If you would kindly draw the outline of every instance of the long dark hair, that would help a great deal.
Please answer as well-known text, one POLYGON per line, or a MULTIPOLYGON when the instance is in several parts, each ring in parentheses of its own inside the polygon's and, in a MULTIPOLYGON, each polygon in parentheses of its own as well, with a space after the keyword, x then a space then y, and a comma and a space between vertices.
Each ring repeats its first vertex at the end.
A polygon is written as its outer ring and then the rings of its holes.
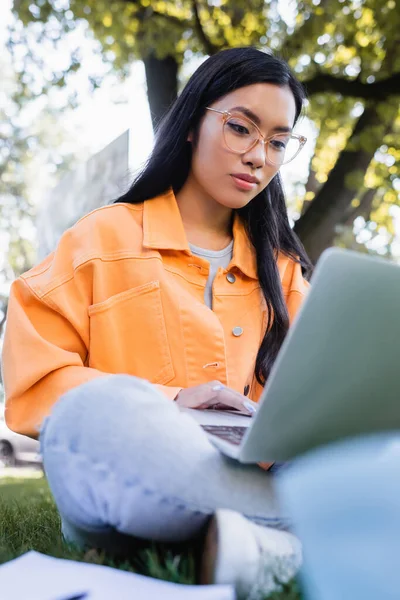
MULTIPOLYGON (((304 89, 291 72, 286 62, 268 53, 252 47, 245 47, 220 51, 206 60, 193 74, 178 98, 172 105, 157 129, 153 152, 129 190, 115 202, 138 203, 154 198, 172 188, 176 194, 183 186, 190 171, 192 155, 192 146, 187 140, 189 131, 193 131, 193 144, 197 141, 200 122, 206 108, 225 95, 239 88, 258 83, 270 83, 291 88, 295 100, 297 120, 301 112, 305 96, 304 89)), ((266 300, 268 315, 266 332, 256 359, 255 373, 259 384, 264 384, 289 327, 289 319, 276 262, 277 251, 280 251, 301 264, 304 276, 308 278, 312 270, 312 265, 300 241, 290 227, 281 180, 279 172, 263 191, 246 206, 237 211, 243 223, 256 252, 259 282, 266 300)))

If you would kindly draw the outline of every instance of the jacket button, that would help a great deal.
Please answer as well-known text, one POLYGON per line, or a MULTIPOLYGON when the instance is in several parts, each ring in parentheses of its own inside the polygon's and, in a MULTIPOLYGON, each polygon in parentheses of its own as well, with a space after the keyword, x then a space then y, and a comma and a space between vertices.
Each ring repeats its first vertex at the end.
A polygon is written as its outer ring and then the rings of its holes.
POLYGON ((237 326, 232 331, 233 335, 237 337, 241 336, 243 333, 243 329, 241 327, 237 326))
POLYGON ((243 392, 245 396, 247 396, 249 392, 250 386, 248 385, 246 385, 244 389, 244 392, 243 392))
POLYGON ((233 273, 229 272, 228 273, 226 276, 226 280, 227 279, 229 283, 235 283, 236 279, 235 275, 233 273))

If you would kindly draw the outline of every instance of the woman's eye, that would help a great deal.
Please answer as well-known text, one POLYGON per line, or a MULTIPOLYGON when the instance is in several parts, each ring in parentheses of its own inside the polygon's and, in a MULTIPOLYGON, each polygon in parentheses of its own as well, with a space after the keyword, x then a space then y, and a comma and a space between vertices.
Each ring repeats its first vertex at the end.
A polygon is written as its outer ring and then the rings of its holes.
POLYGON ((249 134, 249 130, 243 125, 237 123, 229 122, 228 124, 231 129, 237 133, 241 134, 242 135, 247 135, 249 134))
POLYGON ((270 142, 271 146, 272 145, 274 149, 279 150, 285 150, 287 143, 288 142, 278 139, 274 139, 270 140, 270 142))

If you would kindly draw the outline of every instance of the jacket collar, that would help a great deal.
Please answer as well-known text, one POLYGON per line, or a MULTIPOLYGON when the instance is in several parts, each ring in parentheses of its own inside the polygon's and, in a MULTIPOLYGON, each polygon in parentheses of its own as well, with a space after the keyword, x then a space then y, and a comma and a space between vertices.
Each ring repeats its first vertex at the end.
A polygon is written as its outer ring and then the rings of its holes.
MULTIPOLYGON (((143 243, 146 248, 183 251, 190 255, 191 252, 176 199, 171 187, 166 193, 144 202, 143 227, 144 236, 143 243)), ((231 264, 237 267, 250 278, 257 279, 257 268, 255 251, 249 240, 243 224, 237 213, 234 214, 233 235, 234 240, 233 253, 231 264)))
POLYGON ((143 224, 143 243, 146 248, 173 250, 183 250, 190 254, 190 250, 179 209, 175 196, 171 188, 166 193, 145 201, 144 203, 143 224))
POLYGON ((249 239, 244 226, 237 212, 234 213, 233 232, 234 241, 232 263, 246 275, 251 278, 258 280, 256 255, 255 250, 249 239))

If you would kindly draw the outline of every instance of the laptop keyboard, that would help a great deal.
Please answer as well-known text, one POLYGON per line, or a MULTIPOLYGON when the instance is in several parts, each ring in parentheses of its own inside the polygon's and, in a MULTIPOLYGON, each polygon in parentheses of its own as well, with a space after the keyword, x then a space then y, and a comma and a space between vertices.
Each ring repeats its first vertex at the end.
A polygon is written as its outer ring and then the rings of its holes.
POLYGON ((216 436, 235 445, 240 445, 248 427, 232 426, 201 425, 206 432, 216 436))

